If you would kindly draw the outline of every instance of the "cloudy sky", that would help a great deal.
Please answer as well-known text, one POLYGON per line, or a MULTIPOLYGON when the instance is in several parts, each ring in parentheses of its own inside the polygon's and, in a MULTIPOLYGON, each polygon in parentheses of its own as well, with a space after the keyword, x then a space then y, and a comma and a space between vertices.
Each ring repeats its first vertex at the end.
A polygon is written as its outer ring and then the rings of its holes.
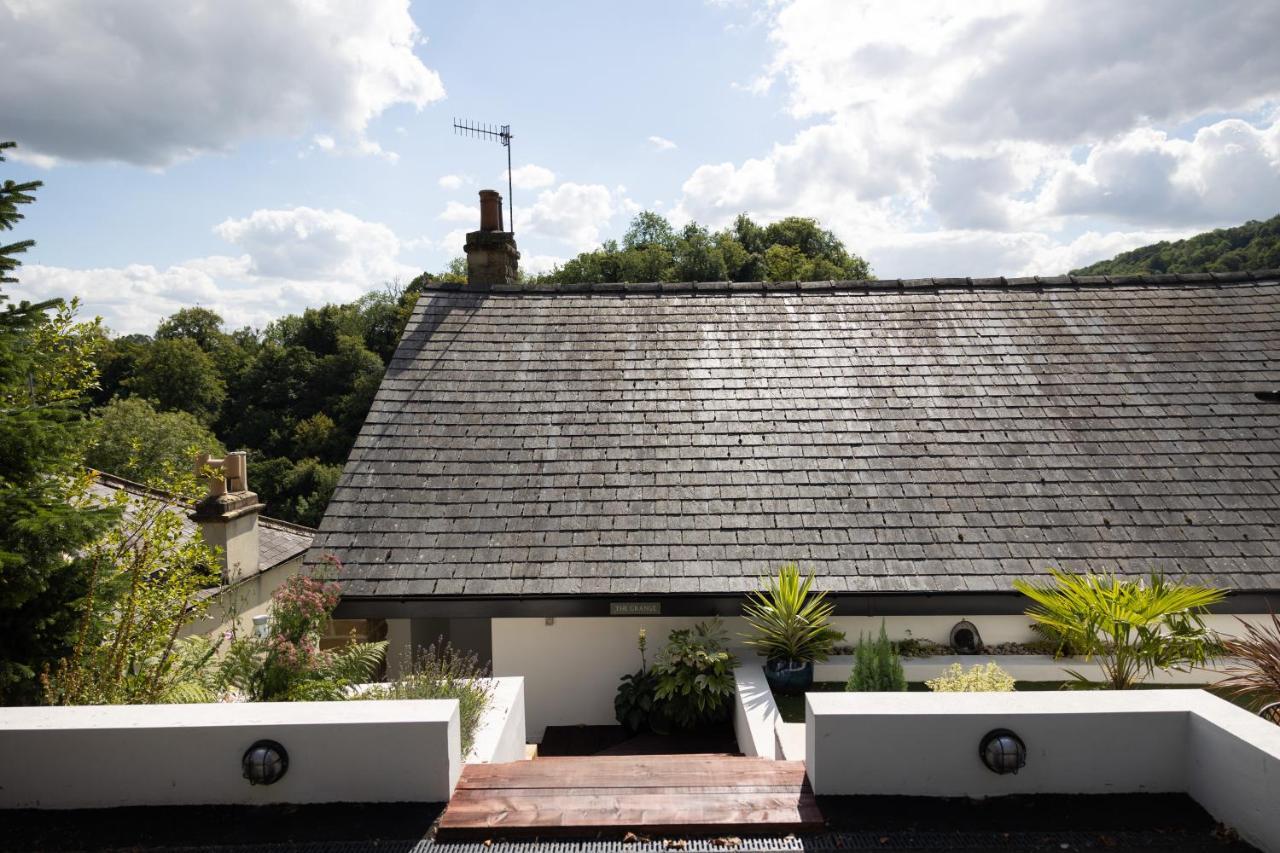
POLYGON ((622 232, 635 211, 646 208, 719 227, 743 210, 763 220, 794 214, 818 217, 883 276, 1055 274, 1142 244, 1280 213, 1280 3, 1251 0, 967 0, 963 3, 836 0, 452 3, 399 0, 0 0, 0 137, 18 140, 21 159, 0 165, 0 177, 46 181, 18 236, 36 238, 17 296, 78 295, 117 332, 147 331, 176 308, 198 304, 218 309, 231 323, 260 325, 304 306, 350 300, 386 281, 444 267, 478 220, 476 190, 507 187, 501 146, 451 135, 453 116, 513 125, 516 231, 526 269, 539 270, 622 232))

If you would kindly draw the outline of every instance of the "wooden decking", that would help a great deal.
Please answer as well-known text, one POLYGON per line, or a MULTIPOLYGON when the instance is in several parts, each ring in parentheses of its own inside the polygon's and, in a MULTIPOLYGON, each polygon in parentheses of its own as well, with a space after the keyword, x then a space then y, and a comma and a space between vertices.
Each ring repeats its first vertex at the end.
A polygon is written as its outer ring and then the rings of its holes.
POLYGON ((676 837, 691 835, 781 834, 822 830, 823 820, 805 775, 803 763, 718 755, 588 756, 582 757, 538 758, 529 761, 465 767, 454 795, 442 817, 436 834, 439 841, 454 841, 511 838, 617 835, 632 831, 638 835, 676 837))

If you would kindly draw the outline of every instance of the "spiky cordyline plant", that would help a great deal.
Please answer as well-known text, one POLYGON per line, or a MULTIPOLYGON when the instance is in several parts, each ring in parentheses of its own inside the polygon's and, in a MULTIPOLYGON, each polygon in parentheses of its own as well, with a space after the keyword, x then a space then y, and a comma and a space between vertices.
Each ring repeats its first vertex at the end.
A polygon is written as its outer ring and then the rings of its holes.
POLYGON ((829 620, 835 605, 826 600, 826 592, 811 593, 812 576, 801 578, 797 564, 786 564, 780 568, 778 576, 769 580, 766 590, 751 593, 744 608, 745 619, 756 633, 746 636, 745 644, 754 648, 768 660, 784 660, 801 663, 826 661, 834 644, 844 639, 844 633, 829 627, 829 620))
POLYGON ((1245 631, 1243 636, 1224 640, 1223 647, 1226 654, 1240 661, 1225 668, 1226 677, 1215 685, 1232 695, 1247 698, 1257 708, 1280 701, 1280 616, 1272 612, 1270 625, 1255 625, 1238 618, 1245 631))
MULTIPOLYGON (((1222 600, 1226 593, 1219 589, 1165 580, 1161 575, 1135 580, 1104 574, 1074 575, 1051 569, 1051 581, 1036 583, 1018 580, 1014 587, 1035 602, 1025 613, 1087 660, 1096 659, 1104 673, 1105 686, 1115 689, 1130 689, 1157 669, 1185 671, 1203 665, 1220 653, 1221 647, 1215 634, 1207 629, 1202 618, 1208 607, 1222 600)), ((1065 670, 1080 685, 1091 681, 1075 670, 1065 670)))

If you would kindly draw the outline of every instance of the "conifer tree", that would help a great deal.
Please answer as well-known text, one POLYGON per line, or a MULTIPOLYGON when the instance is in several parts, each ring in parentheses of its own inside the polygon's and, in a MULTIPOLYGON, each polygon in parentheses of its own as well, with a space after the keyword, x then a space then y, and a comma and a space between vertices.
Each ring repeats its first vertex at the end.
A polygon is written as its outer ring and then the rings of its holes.
MULTIPOLYGON (((18 256, 34 244, 30 239, 0 244, 0 703, 13 704, 36 701, 41 670, 69 652, 74 639, 75 603, 85 589, 85 575, 78 556, 111 520, 111 513, 90 507, 83 499, 85 481, 80 459, 78 402, 94 381, 89 325, 73 323, 74 306, 58 300, 39 302, 13 301, 6 291, 17 282, 18 256)), ((9 232, 24 218, 19 206, 32 203, 41 181, 17 183, 6 179, 0 186, 0 232, 9 232)), ((0 142, 0 163, 5 150, 15 147, 12 142, 0 142)))

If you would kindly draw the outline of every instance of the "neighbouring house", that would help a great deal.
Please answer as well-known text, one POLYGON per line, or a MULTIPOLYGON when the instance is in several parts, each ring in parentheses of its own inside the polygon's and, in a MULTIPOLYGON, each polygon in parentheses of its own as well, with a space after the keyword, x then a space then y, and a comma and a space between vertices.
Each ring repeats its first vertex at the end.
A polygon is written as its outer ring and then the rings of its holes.
POLYGON ((952 625, 967 617, 988 643, 1031 639, 1024 601, 1011 584, 1055 568, 1136 576, 1158 571, 1230 589, 1213 625, 1230 631, 1236 615, 1265 614, 1280 602, 1280 271, 1135 277, 955 278, 900 281, 527 285, 516 282, 514 241, 485 199, 481 231, 468 235, 469 284, 430 284, 421 296, 331 500, 307 562, 332 554, 342 562, 342 618, 386 620, 392 646, 423 645, 440 636, 491 659, 496 675, 525 675, 530 735, 549 724, 609 723, 617 678, 640 664, 634 641, 640 627, 659 645, 669 629, 720 614, 735 632, 743 595, 784 562, 797 561, 837 602, 836 624, 854 639, 886 620, 891 634, 946 642, 952 625))
MULTIPOLYGON (((192 507, 177 497, 104 472, 96 472, 90 491, 106 502, 124 492, 126 516, 145 511, 146 503, 159 501, 181 516, 184 529, 193 537, 199 531, 208 545, 218 549, 220 583, 205 590, 204 595, 213 599, 205 618, 183 628, 183 636, 221 634, 234 630, 242 634, 251 630, 253 617, 267 612, 272 593, 291 575, 301 570, 304 556, 315 535, 314 529, 261 515, 265 507, 247 485, 245 453, 233 453, 220 460, 201 459, 225 470, 227 477, 211 482, 210 494, 192 507)), ((334 621, 324 641, 330 645, 346 640, 352 630, 363 638, 372 634, 376 640, 386 629, 379 623, 369 624, 364 620, 334 621)))

